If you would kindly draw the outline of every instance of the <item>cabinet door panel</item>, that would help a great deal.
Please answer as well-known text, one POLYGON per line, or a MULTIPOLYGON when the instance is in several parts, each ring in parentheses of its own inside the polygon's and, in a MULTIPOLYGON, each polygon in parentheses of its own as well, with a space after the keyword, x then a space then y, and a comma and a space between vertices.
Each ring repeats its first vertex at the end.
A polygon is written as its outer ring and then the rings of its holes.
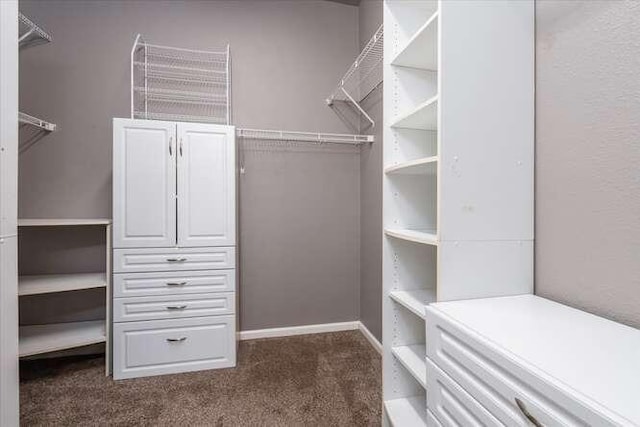
POLYGON ((179 146, 178 155, 178 243, 180 247, 199 246, 234 246, 236 241, 235 196, 236 181, 235 166, 235 129, 230 126, 184 123, 178 123, 179 146))
POLYGON ((175 124, 169 122, 122 119, 114 119, 113 190, 114 247, 169 247, 176 245, 176 175, 175 124))

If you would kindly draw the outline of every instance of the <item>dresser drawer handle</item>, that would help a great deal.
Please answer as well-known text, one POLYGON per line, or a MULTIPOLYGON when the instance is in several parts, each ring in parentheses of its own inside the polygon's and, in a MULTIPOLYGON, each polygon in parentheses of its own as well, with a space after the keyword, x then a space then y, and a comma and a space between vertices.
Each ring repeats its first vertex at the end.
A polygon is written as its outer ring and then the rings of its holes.
POLYGON ((185 281, 183 282, 167 282, 166 285, 169 286, 184 286, 188 283, 185 281))
POLYGON ((166 261, 169 262, 183 262, 187 261, 187 258, 167 258, 166 261))
POLYGON ((538 427, 544 427, 528 410, 525 405, 519 398, 515 398, 515 401, 518 407, 524 416, 531 422, 533 426, 538 427))
POLYGON ((167 306, 166 309, 169 310, 183 310, 187 308, 187 305, 182 305, 180 306, 167 306))
POLYGON ((183 342, 187 340, 187 337, 181 337, 179 338, 167 338, 166 340, 169 342, 183 342))

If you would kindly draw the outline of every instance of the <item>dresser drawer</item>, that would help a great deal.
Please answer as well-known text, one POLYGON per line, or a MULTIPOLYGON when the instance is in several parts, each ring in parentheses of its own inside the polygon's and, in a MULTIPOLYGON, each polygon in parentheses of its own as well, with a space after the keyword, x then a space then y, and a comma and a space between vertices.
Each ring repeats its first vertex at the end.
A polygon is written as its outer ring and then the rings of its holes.
POLYGON ((235 310, 235 293, 190 294, 179 296, 172 295, 163 296, 121 298, 114 299, 113 314, 113 322, 119 322, 168 319, 233 314, 235 310))
POLYGON ((236 288, 236 270, 207 270, 205 271, 171 272, 136 273, 121 273, 113 275, 113 294, 115 298, 142 296, 177 295, 216 292, 233 292, 236 288))
POLYGON ((114 379, 119 379, 230 367, 236 366, 235 316, 213 316, 196 318, 116 323, 113 330, 113 363, 114 379))
POLYGON ((235 269, 235 247, 208 247, 206 248, 155 248, 133 249, 114 249, 113 266, 113 271, 117 273, 140 272, 177 271, 223 269, 235 269))
MULTIPOLYGON (((587 425, 608 426, 618 425, 584 404, 575 396, 567 394, 550 381, 543 378, 533 369, 529 369, 526 363, 513 357, 510 353, 498 347, 466 327, 450 320, 436 309, 429 307, 427 311, 427 356, 434 363, 502 423, 511 426, 531 426, 515 399, 520 401, 526 411, 540 423, 545 426, 583 426, 587 425)), ((543 351, 556 351, 552 347, 543 351)), ((514 336, 515 340, 527 338, 514 336)))
POLYGON ((427 404, 428 408, 436 417, 443 426, 448 427, 468 427, 499 426, 503 425, 473 398, 465 390, 434 364, 431 360, 427 359, 426 365, 427 373, 427 404))

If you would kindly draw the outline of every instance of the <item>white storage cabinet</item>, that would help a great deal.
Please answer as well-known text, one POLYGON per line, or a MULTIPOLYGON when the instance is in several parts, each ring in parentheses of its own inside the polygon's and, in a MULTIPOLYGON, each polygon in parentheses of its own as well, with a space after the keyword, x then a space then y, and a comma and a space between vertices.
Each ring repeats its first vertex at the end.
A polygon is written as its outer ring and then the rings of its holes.
POLYGON ((114 378, 118 379, 235 366, 236 356, 236 207, 235 128, 231 126, 129 119, 113 119, 113 202, 114 338, 114 378))

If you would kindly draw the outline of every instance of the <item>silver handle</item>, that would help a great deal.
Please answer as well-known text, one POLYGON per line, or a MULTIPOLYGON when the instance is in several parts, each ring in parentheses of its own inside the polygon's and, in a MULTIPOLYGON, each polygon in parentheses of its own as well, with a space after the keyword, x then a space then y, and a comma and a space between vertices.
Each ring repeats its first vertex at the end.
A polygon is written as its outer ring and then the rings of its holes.
POLYGON ((179 152, 181 157, 183 153, 183 148, 182 139, 180 139, 179 148, 179 152))
POLYGON ((183 262, 187 260, 187 258, 167 258, 166 261, 169 262, 183 262))
POLYGON ((167 282, 166 285, 169 286, 184 286, 188 283, 185 281, 183 282, 167 282))
POLYGON ((169 310, 183 310, 187 308, 187 305, 182 305, 180 306, 167 306, 166 309, 169 310))
POLYGON ((170 137, 169 142, 169 153, 171 157, 172 155, 172 137, 170 137))
POLYGON ((187 337, 182 337, 178 338, 166 338, 167 342, 182 342, 186 341, 187 337))
POLYGON ((538 427, 544 427, 528 410, 525 405, 519 398, 515 398, 515 400, 516 404, 522 413, 530 422, 533 426, 538 427))

